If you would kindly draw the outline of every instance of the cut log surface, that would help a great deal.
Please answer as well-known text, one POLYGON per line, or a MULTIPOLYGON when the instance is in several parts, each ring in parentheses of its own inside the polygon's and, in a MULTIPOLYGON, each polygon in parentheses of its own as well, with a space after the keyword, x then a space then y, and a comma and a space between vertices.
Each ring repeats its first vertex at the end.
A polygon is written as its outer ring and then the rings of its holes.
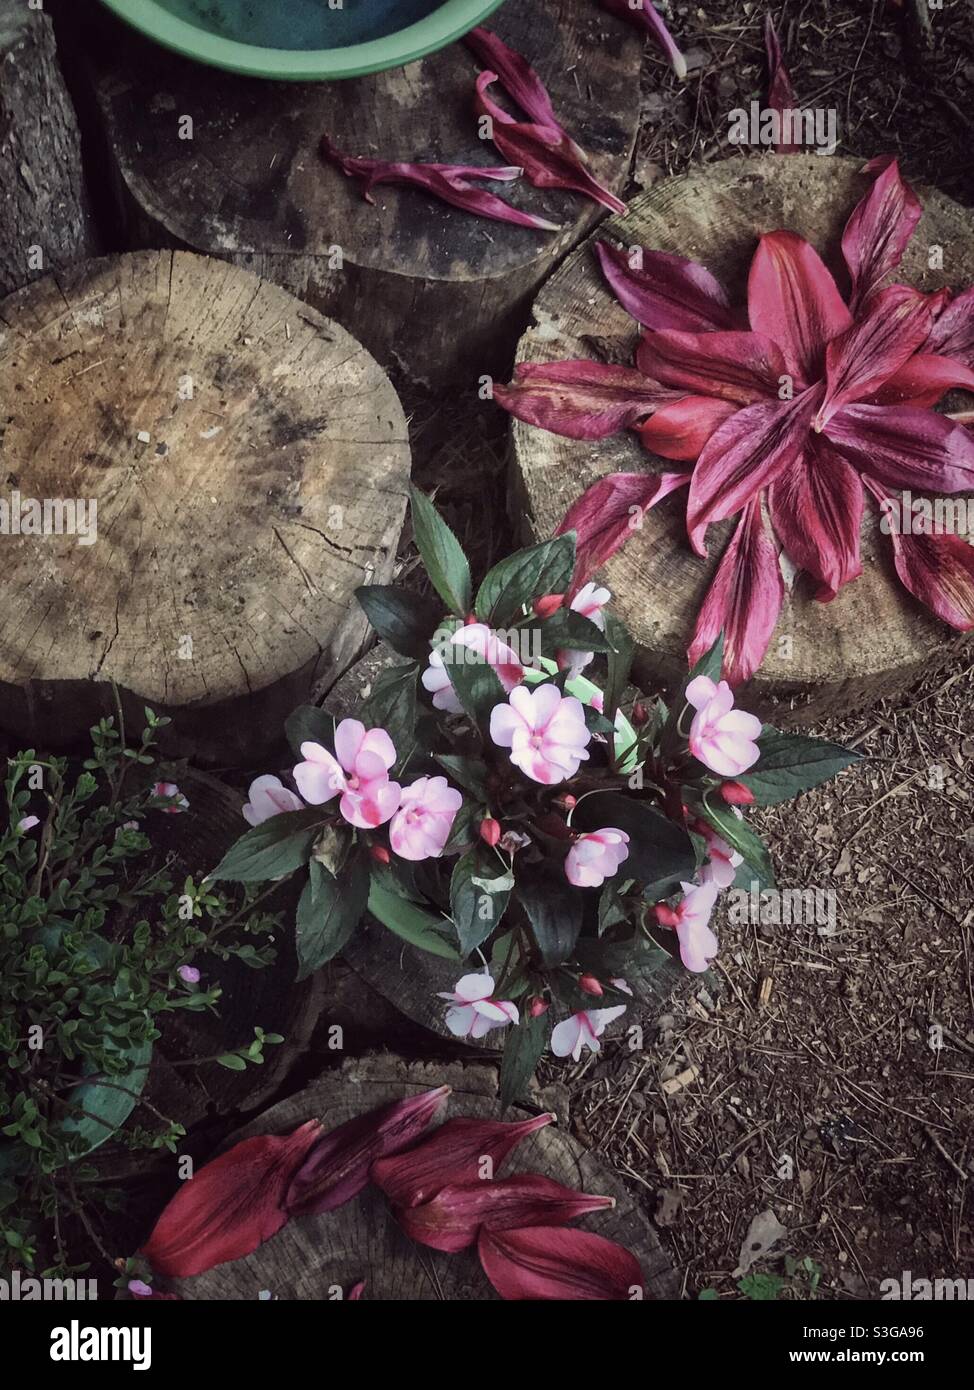
MULTIPOLYGON (((335 1301, 364 1279, 366 1301, 477 1301, 497 1299, 472 1249, 448 1255, 413 1243, 401 1232, 382 1193, 370 1186, 358 1197, 337 1210, 319 1216, 295 1219, 251 1255, 172 1286, 185 1299, 254 1301, 263 1290, 282 1300, 335 1301)), ((366 1111, 441 1085, 452 1086, 447 1114, 498 1118, 497 1071, 491 1066, 411 1063, 388 1054, 346 1062, 343 1068, 273 1108, 233 1136, 228 1145, 259 1134, 291 1132, 307 1119, 318 1118, 329 1130, 366 1111)), ((616 1206, 573 1223, 621 1243, 639 1259, 647 1299, 678 1298, 678 1280, 656 1232, 621 1180, 564 1131, 552 1125, 527 1138, 508 1160, 501 1174, 535 1170, 582 1191, 615 1196, 616 1206)), ((524 1119, 525 1111, 511 1110, 506 1118, 524 1119)))
POLYGON ((52 20, 39 9, 28 8, 27 0, 0 0, 0 293, 4 295, 45 274, 96 254, 98 248, 83 181, 79 130, 75 113, 59 69, 52 20))
MULTIPOLYGON (((343 958, 368 986, 383 996, 410 1019, 453 1043, 461 1042, 445 1027, 446 1004, 438 995, 452 991, 458 978, 469 969, 478 969, 477 961, 465 965, 444 959, 410 945, 373 918, 367 915, 343 950, 343 958)), ((347 672, 329 693, 326 706, 338 718, 353 717, 383 669, 401 659, 381 642, 347 672)), ((688 975, 676 962, 669 962, 651 979, 632 982, 637 1002, 648 1017, 653 1019, 688 975)), ((504 1041, 502 1030, 488 1034, 471 1046, 487 1051, 499 1051, 504 1041)))
POLYGON ((5 598, 0 639, 0 723, 42 746, 76 737, 112 705, 109 682, 116 682, 139 729, 144 703, 174 715, 172 750, 243 763, 280 738, 283 719, 320 680, 324 688, 356 655, 367 627, 353 596, 358 585, 389 580, 405 508, 409 458, 405 420, 396 393, 372 357, 342 329, 279 288, 222 261, 169 250, 108 258, 29 286, 0 304, 0 409, 5 502, 11 514, 62 500, 90 534, 0 534, 5 598))
MULTIPOLYGON (((807 576, 800 575, 787 595, 772 644, 745 697, 758 712, 782 725, 854 710, 902 693, 933 666, 954 662, 969 640, 937 621, 899 585, 893 568, 890 538, 880 533, 877 514, 868 505, 862 533, 863 573, 827 605, 813 601, 807 576)), ((627 218, 610 220, 598 233, 602 238, 688 256, 703 263, 728 287, 733 303, 745 303, 747 270, 760 233, 782 228, 798 231, 815 245, 843 285, 839 241, 846 218, 871 183, 857 160, 836 157, 770 156, 731 159, 660 183, 633 201, 627 218)), ((602 574, 640 646, 635 672, 645 684, 675 684, 686 670, 685 656, 699 608, 733 526, 726 522, 708 532, 710 559, 694 556, 685 537, 685 489, 652 510, 602 574)), ((573 501, 598 478, 613 471, 671 470, 677 466, 647 454, 631 432, 596 444, 572 441, 515 421, 512 504, 527 516, 525 540, 550 536, 573 501)), ((604 283, 588 243, 572 255, 544 287, 535 306, 536 325, 522 338, 518 355, 525 362, 596 356, 629 363, 637 340, 637 328, 604 283)), ((974 215, 931 188, 919 190, 925 212, 896 277, 925 291, 974 284, 974 215), (930 247, 943 247, 943 270, 927 267, 930 247)))
MULTIPOLYGON (((311 84, 273 83, 200 68, 113 24, 110 41, 91 46, 94 78, 132 246, 182 245, 233 260, 290 289, 345 324, 381 362, 429 384, 506 369, 534 292, 553 266, 605 210, 572 192, 535 190, 526 180, 492 186, 495 193, 564 227, 562 233, 541 232, 471 215, 413 188, 382 185, 366 203, 359 184, 323 162, 318 151, 323 134, 349 155, 401 161, 503 165, 509 162, 479 136, 473 100, 478 64, 461 43, 400 69, 342 82, 311 84)), ((594 175, 617 191, 624 185, 638 120, 638 84, 642 43, 636 31, 586 0, 510 0, 491 18, 489 26, 537 67, 564 125, 589 154, 594 175)))

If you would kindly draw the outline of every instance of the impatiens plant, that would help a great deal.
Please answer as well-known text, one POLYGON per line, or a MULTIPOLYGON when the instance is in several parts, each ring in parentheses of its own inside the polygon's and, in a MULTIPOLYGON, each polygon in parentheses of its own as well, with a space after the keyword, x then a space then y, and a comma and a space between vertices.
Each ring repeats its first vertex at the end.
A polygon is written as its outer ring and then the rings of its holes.
POLYGON ((721 639, 700 658, 670 707, 628 687, 634 643, 609 608, 609 591, 577 583, 577 542, 572 532, 513 554, 489 571, 476 591, 460 544, 423 493, 412 492, 413 530, 436 600, 390 586, 366 586, 357 595, 377 634, 408 661, 385 669, 354 718, 336 721, 322 710, 303 706, 288 722, 296 794, 274 777, 255 781, 246 813, 252 824, 211 876, 251 882, 297 873, 307 877, 297 914, 297 952, 305 974, 339 954, 366 911, 398 937, 459 965, 455 986, 443 994, 447 1029, 475 1040, 497 1031, 507 1040, 502 1077, 505 1102, 523 1090, 550 1037, 554 1054, 579 1057, 627 1007, 640 982, 677 956, 689 970, 703 971, 718 949, 709 921, 718 891, 735 880, 774 885, 768 854, 739 807, 777 803, 836 774, 857 756, 824 741, 780 733, 734 705, 733 692, 720 678, 721 639))
MULTIPOLYGON (((974 291, 925 293, 891 280, 923 210, 917 197, 900 176, 895 158, 870 162, 871 188, 850 215, 841 239, 845 294, 810 243, 790 230, 771 230, 760 238, 751 263, 746 306, 735 305, 706 267, 669 253, 597 242, 596 253, 609 287, 643 330, 634 366, 581 361, 523 364, 509 387, 494 387, 494 398, 520 420, 572 438, 594 440, 635 428, 649 453, 685 465, 677 473, 615 474, 600 480, 570 510, 561 528, 577 532, 581 583, 633 534, 632 511, 651 507, 674 490, 687 485, 687 531, 692 548, 703 557, 711 524, 739 517, 698 616, 688 658, 694 663, 724 634, 724 675, 732 686, 753 675, 766 652, 785 593, 778 548, 814 581, 816 599, 826 603, 861 573, 860 532, 866 495, 894 515, 904 488, 927 495, 974 491, 974 437, 964 420, 932 409, 951 388, 974 390, 974 291)), ((938 525, 916 526, 907 534, 891 525, 894 565, 903 586, 945 622, 962 631, 974 627, 974 547, 938 525)))
MULTIPOLYGON (((156 731, 168 722, 147 711, 143 739, 131 748, 113 718, 92 729, 93 754, 81 764, 27 750, 6 761, 6 826, 0 833, 0 1265, 57 1274, 80 1268, 69 1263, 77 1222, 95 1230, 102 1208, 119 1203, 120 1193, 99 1183, 99 1148, 110 1141, 138 1153, 174 1147, 185 1131, 178 1118, 161 1115, 144 1093, 164 1021, 179 1011, 214 1012, 222 990, 203 979, 206 963, 235 956, 256 968, 275 958, 266 938, 279 923, 242 893, 237 901, 181 875, 151 843, 158 816, 195 814, 176 783, 152 780, 156 731)), ((256 1028, 254 1042, 207 1061, 237 1070, 263 1060, 262 1047, 283 1039, 256 1028)))

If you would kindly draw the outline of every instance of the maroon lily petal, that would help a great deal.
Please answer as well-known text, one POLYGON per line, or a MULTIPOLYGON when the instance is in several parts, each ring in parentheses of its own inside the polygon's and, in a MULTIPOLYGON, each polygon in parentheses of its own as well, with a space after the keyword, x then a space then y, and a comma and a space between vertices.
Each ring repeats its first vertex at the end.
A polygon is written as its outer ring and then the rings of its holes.
POLYGON ((651 0, 640 0, 635 6, 628 0, 600 0, 602 7, 617 17, 625 19, 649 33, 659 45, 665 54, 675 74, 681 81, 686 79, 687 73, 686 61, 668 29, 662 17, 656 9, 651 0))
POLYGON ((563 133, 563 129, 556 116, 548 92, 539 76, 524 57, 506 44, 497 35, 479 25, 467 35, 464 41, 484 68, 495 73, 509 95, 534 122, 563 133))
MULTIPOLYGON (((895 568, 904 587, 947 624, 961 631, 974 630, 974 549, 966 539, 933 524, 929 528, 919 529, 915 518, 911 534, 903 534, 897 525, 889 526, 894 549, 895 568)), ((894 516, 899 509, 894 496, 880 483, 864 473, 863 480, 876 497, 887 516, 894 516)))
POLYGON ((866 172, 877 174, 874 183, 849 217, 842 238, 842 251, 852 279, 852 308, 856 309, 890 271, 898 265, 922 212, 921 204, 911 187, 901 179, 896 158, 882 157, 866 165, 866 172))
POLYGON ((690 395, 657 409, 652 416, 636 427, 645 448, 660 457, 678 461, 691 461, 696 459, 716 429, 739 408, 732 402, 711 397, 690 395))
POLYGON ((861 472, 868 472, 889 486, 922 490, 933 493, 951 493, 974 490, 974 436, 959 423, 930 410, 904 406, 881 406, 857 404, 843 408, 827 425, 825 433, 839 451, 861 472))
POLYGON ((726 291, 704 266, 681 256, 637 247, 627 250, 599 240, 594 248, 606 280, 622 306, 643 326, 656 330, 672 329, 691 332, 731 328, 734 322, 732 309, 726 291))
POLYGON ((861 574, 860 533, 864 502, 861 482, 855 470, 831 448, 822 436, 811 435, 801 457, 770 486, 768 498, 771 521, 788 557, 813 577, 820 586, 815 596, 821 601, 830 601, 844 584, 861 574))
POLYGON ((687 506, 687 527, 692 546, 698 554, 705 555, 704 534, 709 523, 734 515, 799 456, 806 442, 811 421, 825 388, 818 384, 789 401, 759 403, 739 411, 725 422, 711 437, 701 454, 692 475, 687 506))
POLYGON ((780 379, 786 372, 786 363, 776 343, 758 333, 726 331, 696 333, 662 330, 644 332, 636 356, 637 365, 642 372, 665 385, 696 394, 704 394, 747 405, 769 397, 778 398, 780 379))
POLYGON ((515 369, 515 380, 508 386, 494 386, 493 399, 518 419, 570 438, 592 440, 605 438, 633 425, 660 406, 680 398, 683 393, 661 387, 633 368, 581 359, 547 363, 521 363, 515 369))
POLYGON ((261 1136, 242 1141, 203 1167, 190 1179, 186 1180, 163 1211, 141 1253, 156 1273, 185 1278, 247 1255, 284 1226, 288 1219, 283 1197, 293 1176, 322 1132, 318 1120, 308 1121, 289 1136, 261 1136))
POLYGON ((490 116, 492 124, 491 140, 502 155, 522 167, 530 182, 539 188, 564 188, 577 192, 618 213, 627 212, 626 204, 598 182, 581 161, 581 151, 560 127, 515 121, 488 96, 488 89, 497 79, 497 73, 485 70, 477 77, 475 105, 478 114, 490 116))
POLYGON ((478 189, 467 182, 470 177, 509 181, 520 174, 520 167, 482 168, 474 166, 393 162, 351 157, 343 154, 334 147, 326 136, 321 143, 322 156, 338 167, 349 177, 357 177, 363 181, 363 195, 367 201, 372 201, 371 190, 374 185, 385 182, 414 185, 450 204, 477 215, 538 230, 557 231, 562 228, 548 220, 515 208, 486 190, 478 189))
POLYGON ((481 1264, 491 1284, 505 1301, 540 1300, 626 1300, 641 1296, 643 1281, 639 1263, 629 1251, 614 1242, 590 1232, 567 1228, 529 1227, 505 1232, 481 1230, 478 1245, 481 1264))
POLYGON ((925 347, 925 352, 938 354, 956 359, 970 368, 974 368, 974 286, 960 294, 945 307, 935 321, 925 347))
POLYGON ((745 509, 732 538, 721 560, 698 616, 694 637, 687 657, 691 667, 713 646, 722 630, 724 635, 723 675, 730 685, 736 685, 748 679, 760 665, 776 624, 784 594, 784 584, 780 568, 777 549, 764 524, 760 495, 756 496, 745 509))
POLYGON ((446 1185, 430 1202, 396 1211, 397 1220, 407 1235, 417 1242, 447 1253, 455 1253, 475 1243, 480 1229, 505 1230, 526 1226, 562 1226, 588 1212, 613 1207, 615 1198, 581 1193, 540 1174, 528 1173, 498 1180, 446 1185))
POLYGON ((851 325, 852 317, 841 296, 832 276, 813 247, 802 237, 790 231, 777 231, 762 236, 749 271, 748 308, 751 329, 775 341, 784 353, 790 369, 802 381, 811 382, 820 377, 827 343, 851 325))
POLYGON ((974 371, 960 360, 932 352, 920 352, 913 355, 905 364, 886 380, 878 390, 865 398, 865 403, 877 405, 908 405, 916 407, 933 407, 949 389, 961 388, 974 392, 974 371))
POLYGON ((364 1293, 366 1286, 366 1281, 362 1280, 355 1283, 350 1289, 346 1297, 346 1301, 360 1301, 364 1293))
POLYGON ((523 1139, 554 1121, 555 1115, 547 1113, 518 1122, 484 1120, 466 1117, 450 1118, 422 1143, 407 1152, 377 1161, 372 1167, 371 1178, 397 1208, 406 1208, 429 1202, 445 1185, 468 1183, 482 1178, 484 1160, 495 1171, 523 1139))
POLYGON ((574 530, 576 534, 576 564, 571 587, 572 594, 582 587, 601 565, 614 554, 639 527, 644 513, 672 492, 690 482, 691 474, 653 474, 615 473, 598 480, 570 507, 555 533, 559 535, 574 530))
POLYGON ((885 380, 902 367, 927 338, 931 324, 931 311, 925 296, 906 286, 892 286, 870 297, 867 312, 840 336, 829 343, 826 352, 826 395, 813 427, 819 431, 840 408, 877 390, 885 380))
MULTIPOLYGON (((788 70, 784 63, 780 45, 772 17, 768 14, 765 20, 765 30, 764 35, 769 77, 768 94, 768 107, 780 115, 783 111, 796 109, 797 102, 788 70)), ((774 146, 776 153, 795 153, 800 151, 800 147, 794 143, 782 141, 774 146)))
POLYGON ((326 1134, 315 1144, 290 1182, 285 1195, 285 1206, 289 1216, 320 1214, 339 1207, 362 1191, 369 1181, 371 1167, 378 1159, 401 1152, 422 1137, 438 1119, 451 1088, 443 1086, 373 1110, 353 1119, 326 1134))

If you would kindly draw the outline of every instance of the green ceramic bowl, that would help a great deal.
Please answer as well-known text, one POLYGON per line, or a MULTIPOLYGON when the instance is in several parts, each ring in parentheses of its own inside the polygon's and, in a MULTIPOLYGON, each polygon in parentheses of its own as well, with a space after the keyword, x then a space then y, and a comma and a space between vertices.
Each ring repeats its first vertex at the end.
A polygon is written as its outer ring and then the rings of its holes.
POLYGON ((245 74, 277 79, 308 81, 347 78, 403 65, 444 47, 463 36, 499 7, 501 0, 337 0, 102 0, 103 4, 135 28, 166 47, 205 64, 245 74))

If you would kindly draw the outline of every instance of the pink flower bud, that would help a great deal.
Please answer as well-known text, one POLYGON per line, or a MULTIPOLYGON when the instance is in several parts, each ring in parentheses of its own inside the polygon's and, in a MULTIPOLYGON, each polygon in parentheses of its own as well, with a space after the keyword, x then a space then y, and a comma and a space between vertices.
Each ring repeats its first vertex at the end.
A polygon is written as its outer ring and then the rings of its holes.
POLYGON ((531 1018, 536 1018, 546 1013, 549 1008, 549 1003, 540 996, 535 996, 531 1001, 528 1007, 528 1013, 531 1018))
POLYGON ((720 788, 720 795, 725 802, 734 806, 754 804, 756 797, 749 787, 738 781, 724 781, 720 788))
POLYGON ((631 723, 637 727, 643 726, 647 723, 649 716, 648 712, 644 704, 640 701, 636 701, 633 706, 631 716, 631 723))
POLYGON ((680 919, 678 915, 675 911, 665 904, 657 904, 654 910, 659 924, 670 929, 675 929, 678 924, 680 919))
POLYGON ((384 846, 376 844, 369 847, 369 853, 372 859, 381 864, 389 864, 391 859, 390 851, 384 846))
POLYGON ((500 840, 502 831, 499 823, 495 818, 488 817, 481 821, 479 828, 479 833, 482 840, 489 846, 496 846, 500 840))
POLYGON ((590 974, 584 974, 578 978, 579 987, 585 992, 592 995, 601 996, 604 992, 602 987, 597 978, 590 974))
POLYGON ((535 601, 533 606, 535 614, 542 619, 546 619, 563 606, 564 594, 552 594, 540 598, 535 601))

